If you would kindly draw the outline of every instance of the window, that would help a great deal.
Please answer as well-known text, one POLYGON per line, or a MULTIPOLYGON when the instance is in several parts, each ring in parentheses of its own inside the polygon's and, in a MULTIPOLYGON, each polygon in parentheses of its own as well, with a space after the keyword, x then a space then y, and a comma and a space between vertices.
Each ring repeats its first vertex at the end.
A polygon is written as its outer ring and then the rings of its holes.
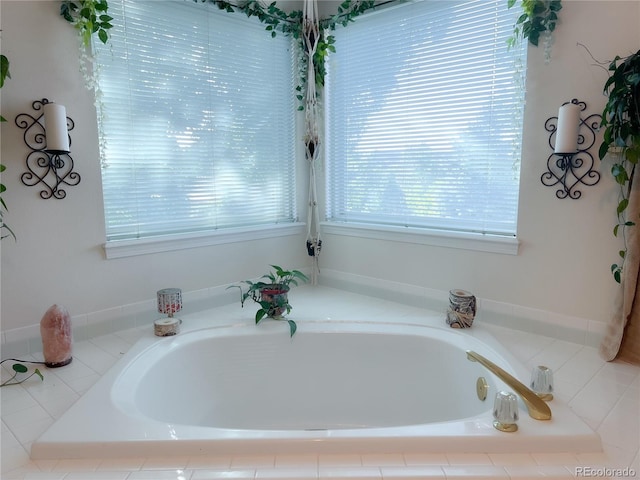
POLYGON ((360 17, 347 27, 335 31, 337 52, 329 59, 326 95, 327 113, 327 218, 329 222, 417 229, 446 232, 469 232, 513 237, 516 232, 524 92, 523 81, 526 44, 508 49, 506 40, 512 33, 517 13, 507 9, 507 2, 500 0, 452 1, 416 1, 360 17))
POLYGON ((243 227, 256 227, 295 222, 295 118, 292 41, 283 35, 273 38, 257 20, 227 13, 212 5, 178 0, 109 0, 109 11, 114 20, 109 46, 96 45, 100 91, 100 117, 103 188, 107 241, 146 238, 172 234, 191 234, 243 227))

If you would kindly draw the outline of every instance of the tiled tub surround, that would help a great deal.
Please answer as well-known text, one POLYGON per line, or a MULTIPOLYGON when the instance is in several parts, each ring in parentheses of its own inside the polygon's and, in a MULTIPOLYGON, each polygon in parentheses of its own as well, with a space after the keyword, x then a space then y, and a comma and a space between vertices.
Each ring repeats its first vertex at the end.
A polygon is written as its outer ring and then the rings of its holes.
POLYGON ((554 402, 552 421, 536 421, 523 412, 519 435, 509 436, 493 428, 491 411, 495 392, 510 388, 478 364, 467 360, 465 351, 471 350, 492 359, 521 379, 528 374, 504 349, 481 329, 464 331, 448 328, 437 315, 406 318, 407 324, 390 314, 391 321, 321 321, 325 307, 320 303, 308 306, 297 318, 302 327, 291 340, 283 322, 267 321, 256 327, 237 317, 227 327, 217 308, 184 317, 183 330, 179 336, 160 339, 148 331, 108 373, 31 447, 31 458, 94 457, 206 454, 349 453, 403 453, 463 451, 467 453, 602 452, 598 436, 560 401, 554 402), (492 396, 483 402, 476 395, 476 378, 486 378, 492 396))
MULTIPOLYGON (((538 453, 467 453, 463 451, 394 453, 308 453, 294 454, 286 450, 270 454, 247 454, 144 456, 121 458, 102 458, 29 460, 30 445, 143 336, 149 333, 150 325, 128 329, 77 341, 74 346, 74 361, 67 367, 45 371, 45 381, 29 380, 26 384, 2 389, 2 479, 139 479, 159 479, 269 478, 273 479, 356 478, 384 479, 401 478, 566 478, 620 473, 622 478, 631 471, 638 473, 638 450, 640 442, 640 368, 602 361, 594 347, 494 325, 480 315, 469 333, 477 336, 490 331, 518 359, 528 368, 542 363, 555 370, 556 398, 565 403, 601 436, 604 453, 568 453, 563 451, 538 453)), ((400 322, 420 324, 444 320, 443 313, 320 287, 303 287, 293 292, 294 318, 299 318, 299 332, 304 330, 303 312, 321 305, 328 306, 341 318, 364 321, 396 319, 400 322)), ((235 304, 216 308, 220 318, 251 322, 252 311, 235 304)), ((286 324, 282 324, 283 333, 286 337, 286 324)), ((8 370, 1 372, 6 379, 8 370)))

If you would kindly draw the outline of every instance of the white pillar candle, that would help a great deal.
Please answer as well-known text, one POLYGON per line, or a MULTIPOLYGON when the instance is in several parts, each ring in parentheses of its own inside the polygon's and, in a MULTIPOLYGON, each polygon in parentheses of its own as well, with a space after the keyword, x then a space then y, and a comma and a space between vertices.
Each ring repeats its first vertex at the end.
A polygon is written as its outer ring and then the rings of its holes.
POLYGON ((65 153, 69 152, 69 140, 67 126, 66 110, 64 106, 53 103, 48 103, 44 105, 44 126, 46 133, 46 151, 52 152, 65 153))
POLYGON ((580 125, 580 106, 571 102, 561 106, 559 110, 555 144, 555 152, 556 154, 577 153, 578 134, 580 125))

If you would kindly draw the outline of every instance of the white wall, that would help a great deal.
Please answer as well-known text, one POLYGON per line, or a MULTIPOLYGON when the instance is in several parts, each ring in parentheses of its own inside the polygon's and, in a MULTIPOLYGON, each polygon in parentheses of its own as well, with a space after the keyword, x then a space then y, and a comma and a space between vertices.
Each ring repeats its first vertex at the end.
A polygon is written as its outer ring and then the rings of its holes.
MULTIPOLYGON (((256 241, 106 261, 103 254, 104 230, 95 113, 90 93, 84 88, 77 62, 77 44, 74 30, 58 15, 59 1, 1 1, 2 52, 11 60, 11 78, 2 90, 1 113, 10 121, 2 125, 2 163, 8 167, 2 179, 9 189, 4 196, 10 210, 6 220, 18 235, 18 241, 2 240, 2 331, 37 324, 47 307, 56 302, 66 305, 74 316, 153 298, 157 289, 175 285, 188 292, 260 275, 270 262, 299 267, 308 265, 303 237, 256 241), (65 200, 41 200, 36 187, 22 186, 20 179, 28 151, 13 120, 17 114, 30 111, 32 102, 45 97, 65 105, 76 126, 72 133, 72 154, 83 181, 76 187, 70 187, 65 200)), ((553 189, 542 186, 539 179, 549 152, 543 122, 556 113, 560 104, 575 97, 587 102, 589 112, 600 113, 606 100, 600 92, 607 76, 575 42, 585 43, 596 58, 606 60, 635 51, 640 47, 640 3, 636 1, 565 1, 550 64, 544 65, 541 49, 530 48, 519 220, 520 255, 512 256, 326 235, 320 264, 324 269, 391 280, 445 291, 455 287, 469 289, 479 297, 602 322, 607 321, 617 286, 609 274, 609 265, 615 261, 620 242, 612 237, 616 195, 605 164, 601 169, 604 177, 597 186, 584 189, 582 200, 556 200, 553 189)), ((306 181, 301 174, 300 202, 304 208, 306 181)))

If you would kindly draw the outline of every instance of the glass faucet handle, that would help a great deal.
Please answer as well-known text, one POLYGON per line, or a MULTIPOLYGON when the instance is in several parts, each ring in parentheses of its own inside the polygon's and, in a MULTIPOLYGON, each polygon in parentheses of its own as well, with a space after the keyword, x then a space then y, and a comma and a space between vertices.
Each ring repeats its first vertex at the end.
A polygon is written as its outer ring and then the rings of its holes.
POLYGON ((493 424, 496 429, 506 432, 514 432, 518 429, 517 422, 519 418, 518 403, 517 396, 513 393, 505 391, 501 391, 496 394, 494 405, 493 414, 494 420, 493 424))
POLYGON ((551 369, 545 366, 537 366, 533 368, 532 373, 530 387, 541 399, 548 401, 553 399, 553 373, 551 369))

